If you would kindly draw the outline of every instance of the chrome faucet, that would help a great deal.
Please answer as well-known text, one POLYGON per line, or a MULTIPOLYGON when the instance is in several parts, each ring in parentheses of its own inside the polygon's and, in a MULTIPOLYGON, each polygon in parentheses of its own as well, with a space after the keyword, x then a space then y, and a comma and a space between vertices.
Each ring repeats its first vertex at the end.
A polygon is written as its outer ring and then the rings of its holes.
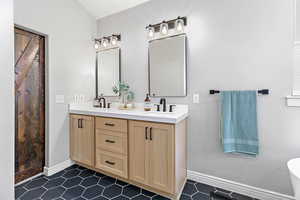
POLYGON ((104 97, 100 97, 102 98, 98 98, 100 99, 98 100, 100 104, 100 108, 102 108, 102 105, 101 100, 103 100, 103 108, 106 108, 106 99, 104 97))
POLYGON ((165 98, 161 98, 160 100, 160 104, 164 105, 163 106, 163 112, 166 112, 166 99, 165 98))

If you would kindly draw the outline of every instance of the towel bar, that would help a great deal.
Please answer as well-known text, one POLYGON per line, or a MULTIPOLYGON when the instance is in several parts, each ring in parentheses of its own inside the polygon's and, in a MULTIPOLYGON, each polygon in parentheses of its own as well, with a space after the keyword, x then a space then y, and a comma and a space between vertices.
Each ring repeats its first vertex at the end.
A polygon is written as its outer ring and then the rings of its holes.
MULTIPOLYGON (((263 89, 256 91, 259 93, 257 94, 268 95, 269 93, 269 89, 263 89)), ((216 94, 221 92, 218 90, 211 90, 210 89, 209 94, 216 94)))

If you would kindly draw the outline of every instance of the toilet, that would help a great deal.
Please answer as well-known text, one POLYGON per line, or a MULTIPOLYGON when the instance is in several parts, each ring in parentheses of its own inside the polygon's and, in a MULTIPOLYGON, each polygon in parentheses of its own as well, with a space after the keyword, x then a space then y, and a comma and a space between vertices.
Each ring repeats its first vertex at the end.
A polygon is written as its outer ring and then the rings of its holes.
POLYGON ((296 200, 300 200, 300 158, 296 158, 289 161, 288 161, 287 165, 289 170, 291 180, 294 191, 295 197, 296 200))

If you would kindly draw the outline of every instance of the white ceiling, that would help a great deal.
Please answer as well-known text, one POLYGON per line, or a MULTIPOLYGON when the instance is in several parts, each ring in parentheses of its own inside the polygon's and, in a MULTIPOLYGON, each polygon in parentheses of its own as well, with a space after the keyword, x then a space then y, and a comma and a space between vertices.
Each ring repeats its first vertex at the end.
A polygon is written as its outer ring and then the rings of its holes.
POLYGON ((87 11, 97 19, 116 13, 129 8, 134 7, 138 5, 146 2, 150 0, 77 0, 77 1, 84 6, 87 11))

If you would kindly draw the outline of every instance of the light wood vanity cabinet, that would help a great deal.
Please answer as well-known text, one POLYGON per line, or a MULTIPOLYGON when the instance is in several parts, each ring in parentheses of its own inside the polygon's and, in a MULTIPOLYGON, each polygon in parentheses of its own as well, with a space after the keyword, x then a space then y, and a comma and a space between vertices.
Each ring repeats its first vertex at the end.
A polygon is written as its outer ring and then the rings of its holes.
POLYGON ((171 124, 110 118, 75 115, 71 115, 71 159, 90 168, 116 177, 128 182, 168 197, 175 198, 180 194, 186 180, 186 119, 177 124, 171 124), (81 128, 81 121, 77 119, 84 119, 83 128, 81 128))
POLYGON ((95 154, 94 145, 94 117, 90 116, 76 115, 70 115, 70 156, 72 160, 76 161, 89 166, 93 166, 94 164, 94 152, 95 154))

